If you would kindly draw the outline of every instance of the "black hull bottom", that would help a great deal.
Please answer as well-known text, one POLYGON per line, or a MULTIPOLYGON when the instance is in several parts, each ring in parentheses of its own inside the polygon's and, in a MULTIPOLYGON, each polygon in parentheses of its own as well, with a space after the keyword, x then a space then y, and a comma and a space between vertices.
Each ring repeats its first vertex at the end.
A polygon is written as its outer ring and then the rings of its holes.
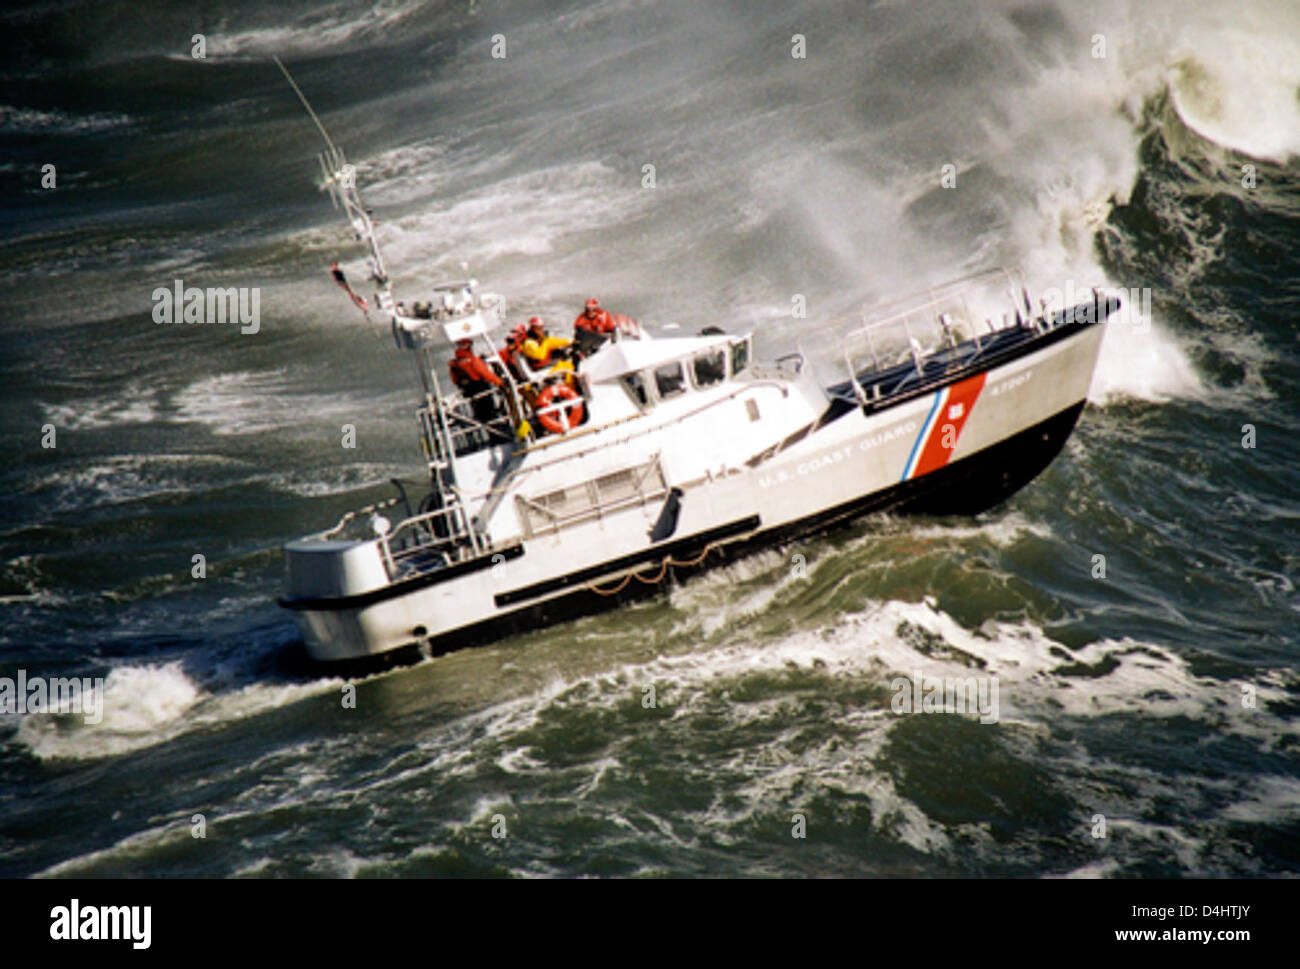
MULTIPOLYGON (((696 566, 671 568, 673 578, 682 578, 727 564, 756 551, 833 528, 871 513, 888 512, 927 515, 973 515, 998 505, 1038 476, 1055 459, 1075 426, 1085 403, 1081 402, 997 444, 922 477, 885 489, 779 528, 763 530, 746 539, 716 549, 696 566)), ((601 595, 584 584, 568 594, 500 617, 487 619, 470 628, 453 631, 424 644, 412 644, 365 659, 313 664, 317 669, 326 668, 333 674, 370 672, 419 660, 424 655, 437 655, 607 610, 658 594, 662 587, 633 581, 615 595, 601 595)), ((675 553, 675 557, 689 558, 704 550, 703 539, 697 549, 675 553)), ((648 566, 641 571, 648 576, 658 571, 657 566, 648 566)))

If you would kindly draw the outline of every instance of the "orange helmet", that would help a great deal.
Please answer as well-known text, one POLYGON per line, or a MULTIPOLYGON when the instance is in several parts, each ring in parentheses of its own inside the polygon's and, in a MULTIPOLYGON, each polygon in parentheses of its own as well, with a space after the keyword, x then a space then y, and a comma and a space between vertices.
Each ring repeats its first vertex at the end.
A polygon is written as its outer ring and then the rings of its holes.
POLYGON ((588 299, 585 304, 585 309, 589 311, 592 310, 600 310, 600 305, 598 299, 593 297, 588 299))

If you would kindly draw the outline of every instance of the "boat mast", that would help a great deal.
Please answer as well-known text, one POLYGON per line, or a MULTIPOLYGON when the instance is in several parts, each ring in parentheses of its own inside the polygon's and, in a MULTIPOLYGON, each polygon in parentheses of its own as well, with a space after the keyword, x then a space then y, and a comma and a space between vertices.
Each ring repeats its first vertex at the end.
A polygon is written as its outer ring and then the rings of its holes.
POLYGON ((506 306, 503 296, 477 293, 477 283, 472 279, 462 287, 438 286, 433 293, 443 301, 441 307, 427 307, 423 316, 411 317, 405 306, 394 299, 390 279, 369 210, 363 205, 356 182, 356 170, 333 140, 283 63, 276 56, 274 60, 321 134, 327 148, 318 156, 324 181, 321 189, 328 191, 335 210, 343 209, 357 240, 367 247, 377 306, 390 317, 397 347, 412 350, 424 400, 419 422, 432 490, 453 536, 477 556, 484 548, 484 539, 476 531, 457 485, 455 440, 436 371, 434 348, 466 334, 481 336, 496 355, 488 331, 504 322, 506 306))
POLYGON ((318 156, 324 178, 323 189, 328 191, 335 209, 342 208, 353 228, 356 238, 366 246, 370 254, 371 279, 379 287, 376 294, 380 309, 390 313, 394 305, 389 277, 369 211, 363 205, 356 186, 355 167, 347 162, 343 151, 336 146, 306 97, 278 57, 273 57, 274 62, 284 75, 320 133, 327 149, 318 156))
POLYGON ((347 162, 342 150, 332 145, 318 156, 324 178, 323 188, 329 192, 332 203, 336 209, 342 208, 353 228, 356 238, 366 246, 370 254, 371 279, 378 288, 376 294, 380 309, 390 314, 394 307, 391 285, 372 219, 362 203, 356 186, 355 167, 347 162))

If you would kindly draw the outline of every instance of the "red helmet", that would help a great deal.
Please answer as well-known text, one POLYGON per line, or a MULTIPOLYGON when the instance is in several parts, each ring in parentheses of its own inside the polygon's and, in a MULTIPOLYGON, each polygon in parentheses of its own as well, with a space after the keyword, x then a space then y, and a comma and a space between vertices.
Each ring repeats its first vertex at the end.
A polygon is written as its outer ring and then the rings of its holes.
POLYGON ((527 330, 527 326, 521 323, 514 326, 509 333, 509 339, 520 340, 526 336, 527 330))
POLYGON ((545 324, 543 319, 539 316, 530 317, 528 330, 537 329, 545 329, 545 324))
POLYGON ((598 299, 593 297, 588 299, 585 304, 586 310, 600 309, 600 304, 598 299))

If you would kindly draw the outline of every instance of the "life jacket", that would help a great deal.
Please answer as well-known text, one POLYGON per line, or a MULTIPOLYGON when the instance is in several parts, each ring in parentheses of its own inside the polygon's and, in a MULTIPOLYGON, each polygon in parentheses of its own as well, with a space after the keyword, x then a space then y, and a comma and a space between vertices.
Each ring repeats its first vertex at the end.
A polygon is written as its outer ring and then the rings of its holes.
POLYGON ((523 352, 534 368, 543 367, 551 363, 551 357, 555 350, 569 346, 572 341, 566 338, 549 335, 540 340, 530 336, 523 344, 523 352))
POLYGON ((483 385, 499 385, 501 381, 473 351, 457 349, 448 364, 452 383, 459 388, 473 392, 480 392, 487 387, 483 385))
POLYGON ((589 330, 600 333, 609 333, 615 330, 616 326, 615 322, 608 310, 600 309, 594 317, 588 317, 585 312, 579 314, 574 323, 575 331, 582 330, 589 330))
POLYGON ((512 377, 518 382, 524 380, 524 375, 517 358, 517 354, 520 348, 519 344, 508 344, 498 352, 498 356, 512 377))

